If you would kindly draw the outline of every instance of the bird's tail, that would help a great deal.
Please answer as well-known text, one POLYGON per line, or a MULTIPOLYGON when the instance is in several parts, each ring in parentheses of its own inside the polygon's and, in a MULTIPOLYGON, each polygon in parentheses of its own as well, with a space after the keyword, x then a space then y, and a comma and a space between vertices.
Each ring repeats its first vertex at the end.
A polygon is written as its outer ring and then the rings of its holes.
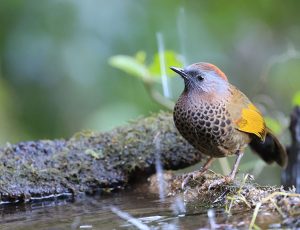
POLYGON ((251 149, 255 151, 265 162, 269 163, 269 164, 274 162, 274 161, 279 165, 284 168, 287 166, 288 158, 285 148, 279 141, 275 135, 268 129, 267 128, 267 132, 266 137, 264 142, 257 138, 253 138, 249 145, 250 145, 251 149))

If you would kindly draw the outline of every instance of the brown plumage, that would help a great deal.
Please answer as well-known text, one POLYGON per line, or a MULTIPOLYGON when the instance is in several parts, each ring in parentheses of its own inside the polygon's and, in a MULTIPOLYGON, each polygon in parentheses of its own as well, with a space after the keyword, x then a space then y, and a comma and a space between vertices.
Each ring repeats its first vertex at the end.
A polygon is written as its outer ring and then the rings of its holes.
POLYGON ((232 180, 235 176, 239 162, 248 143, 267 163, 277 162, 280 166, 285 167, 287 163, 287 155, 284 148, 277 139, 266 126, 264 119, 260 112, 242 92, 228 82, 226 75, 217 67, 208 63, 196 63, 183 69, 172 67, 170 68, 183 77, 185 84, 185 88, 177 102, 174 109, 174 121, 177 128, 181 134, 187 141, 204 154, 210 156, 209 160, 205 165, 200 173, 201 174, 205 172, 214 158, 225 157, 232 155, 238 155, 236 162, 230 175, 223 180, 226 181, 232 180))

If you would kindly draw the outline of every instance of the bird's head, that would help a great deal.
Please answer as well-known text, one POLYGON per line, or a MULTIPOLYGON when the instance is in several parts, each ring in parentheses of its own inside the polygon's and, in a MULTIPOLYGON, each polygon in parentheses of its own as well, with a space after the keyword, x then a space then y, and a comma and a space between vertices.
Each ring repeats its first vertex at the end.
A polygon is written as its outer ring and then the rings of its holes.
POLYGON ((200 62, 201 63, 196 63, 189 66, 183 69, 175 67, 170 67, 173 71, 177 73, 184 79, 185 85, 185 90, 189 92, 195 90, 202 92, 209 93, 221 93, 227 91, 229 86, 228 81, 226 76, 219 68, 212 64, 208 63, 200 62))

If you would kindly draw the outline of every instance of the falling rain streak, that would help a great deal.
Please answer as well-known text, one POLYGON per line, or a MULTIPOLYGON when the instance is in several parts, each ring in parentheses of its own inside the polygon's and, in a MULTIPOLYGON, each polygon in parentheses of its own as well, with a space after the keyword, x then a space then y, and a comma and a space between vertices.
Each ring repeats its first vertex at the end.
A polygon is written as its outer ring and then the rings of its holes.
POLYGON ((158 32, 156 34, 158 46, 159 59, 160 63, 161 77, 162 80, 163 94, 166 98, 170 98, 171 96, 170 90, 169 87, 168 80, 166 72, 165 56, 164 55, 165 50, 164 45, 162 33, 158 32))

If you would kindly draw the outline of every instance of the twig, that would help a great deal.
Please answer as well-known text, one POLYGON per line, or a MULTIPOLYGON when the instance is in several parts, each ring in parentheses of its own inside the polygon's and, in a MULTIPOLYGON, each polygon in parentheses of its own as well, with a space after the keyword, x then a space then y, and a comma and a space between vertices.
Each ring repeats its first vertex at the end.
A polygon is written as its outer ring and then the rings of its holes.
MULTIPOLYGON (((272 202, 274 197, 281 195, 282 196, 296 197, 300 197, 300 194, 293 193, 279 192, 275 192, 260 200, 262 201, 257 203, 253 214, 252 219, 249 226, 249 230, 256 228, 255 222, 260 208, 263 204, 269 202, 267 201, 271 201, 272 202)), ((275 205, 276 210, 282 215, 284 215, 283 214, 281 210, 279 211, 276 207, 278 207, 279 206, 275 205)))
POLYGON ((173 110, 175 103, 171 100, 170 100, 165 97, 160 93, 156 90, 155 89, 152 82, 147 81, 143 81, 145 87, 147 91, 153 100, 156 102, 169 110, 173 110))

